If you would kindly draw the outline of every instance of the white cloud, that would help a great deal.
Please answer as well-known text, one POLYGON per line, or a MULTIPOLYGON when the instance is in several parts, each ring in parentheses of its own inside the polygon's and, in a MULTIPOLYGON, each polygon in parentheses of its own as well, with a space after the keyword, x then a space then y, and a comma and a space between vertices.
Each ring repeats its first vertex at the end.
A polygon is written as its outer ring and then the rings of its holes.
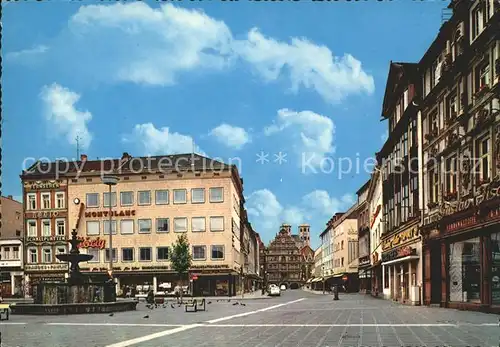
POLYGON ((380 138, 383 144, 384 143, 387 141, 388 137, 388 130, 386 130, 381 136, 380 138))
POLYGON ((169 127, 156 128, 152 123, 136 124, 131 133, 123 136, 122 140, 127 143, 131 143, 135 145, 139 144, 144 155, 177 154, 190 153, 194 150, 197 154, 206 155, 198 146, 194 145, 194 141, 192 137, 188 135, 184 135, 176 132, 172 132, 169 127))
POLYGON ((41 54, 46 53, 49 49, 49 47, 44 45, 38 45, 31 48, 13 52, 8 52, 5 57, 7 61, 16 60, 26 58, 32 58, 40 55, 41 54))
POLYGON ((77 72, 100 82, 129 82, 150 85, 168 86, 174 84, 181 73, 194 70, 217 71, 233 66, 236 61, 250 65, 259 76, 269 83, 283 76, 291 82, 291 90, 296 92, 301 88, 312 89, 329 102, 337 103, 350 94, 365 93, 371 94, 374 90, 374 79, 362 69, 361 63, 348 53, 336 57, 328 47, 316 44, 304 38, 292 38, 287 42, 264 36, 258 29, 254 28, 245 33, 237 33, 242 39, 236 39, 228 26, 222 21, 211 17, 200 10, 177 7, 171 4, 164 4, 157 8, 153 8, 142 2, 81 6, 69 21, 69 30, 63 32, 54 42, 52 59, 55 67, 64 68, 71 74, 77 72))
POLYGON ((281 42, 269 37, 265 37, 257 28, 253 28, 248 34, 246 40, 235 42, 235 48, 240 57, 255 67, 259 74, 268 81, 276 80, 281 75, 287 72, 292 83, 291 90, 297 92, 300 86, 315 90, 326 100, 330 102, 339 102, 349 94, 365 92, 371 94, 374 90, 374 79, 363 70, 360 62, 350 54, 346 54, 342 57, 335 57, 328 47, 315 44, 303 38, 291 38, 291 43, 281 42))
POLYGON ((273 192, 267 189, 262 189, 253 192, 249 196, 245 197, 246 201, 246 206, 251 221, 255 228, 266 240, 270 240, 278 232, 280 224, 287 223, 296 226, 302 223, 309 223, 311 226, 312 237, 318 237, 317 233, 322 231, 326 222, 331 218, 334 213, 347 210, 355 202, 355 198, 351 195, 347 194, 339 198, 331 197, 327 191, 321 190, 316 190, 302 197, 296 205, 283 206, 279 201, 273 192))
POLYGON ((214 137, 217 141, 229 147, 237 149, 241 149, 244 145, 250 142, 251 140, 250 136, 245 129, 224 123, 211 130, 210 135, 214 137))
POLYGON ((274 124, 264 129, 265 135, 271 135, 289 128, 291 130, 288 143, 293 144, 293 149, 300 158, 304 157, 310 160, 311 166, 318 166, 326 155, 334 152, 335 148, 333 144, 335 129, 333 121, 328 117, 317 114, 312 111, 301 111, 299 112, 287 109, 282 109, 278 111, 278 115, 274 124))
POLYGON ((79 101, 80 95, 54 82, 51 86, 43 86, 40 96, 44 104, 44 111, 45 117, 51 127, 51 131, 56 131, 52 135, 63 135, 71 145, 76 145, 77 137, 79 138, 79 145, 84 149, 88 148, 92 140, 92 135, 89 131, 87 126, 92 118, 92 114, 88 111, 80 111, 75 108, 75 104, 79 101))

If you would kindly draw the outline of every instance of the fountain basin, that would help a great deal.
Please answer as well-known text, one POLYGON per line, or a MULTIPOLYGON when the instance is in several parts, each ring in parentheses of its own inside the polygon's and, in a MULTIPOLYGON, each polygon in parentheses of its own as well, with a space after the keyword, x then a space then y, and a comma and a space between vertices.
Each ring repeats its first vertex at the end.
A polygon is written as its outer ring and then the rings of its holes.
POLYGON ((92 259, 94 255, 84 254, 59 254, 55 257, 61 261, 70 263, 73 262, 77 263, 82 262, 88 261, 92 259))

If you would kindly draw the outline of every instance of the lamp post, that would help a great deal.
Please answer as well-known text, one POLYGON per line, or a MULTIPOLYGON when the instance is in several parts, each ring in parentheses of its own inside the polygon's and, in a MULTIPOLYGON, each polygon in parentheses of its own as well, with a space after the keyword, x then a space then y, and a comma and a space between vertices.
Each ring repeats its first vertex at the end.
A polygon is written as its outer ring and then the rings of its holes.
POLYGON ((109 187, 109 230, 109 268, 108 272, 111 279, 113 278, 112 272, 113 270, 113 256, 112 252, 113 248, 112 239, 112 186, 118 185, 117 184, 119 180, 118 177, 114 176, 103 176, 102 178, 102 182, 109 187))

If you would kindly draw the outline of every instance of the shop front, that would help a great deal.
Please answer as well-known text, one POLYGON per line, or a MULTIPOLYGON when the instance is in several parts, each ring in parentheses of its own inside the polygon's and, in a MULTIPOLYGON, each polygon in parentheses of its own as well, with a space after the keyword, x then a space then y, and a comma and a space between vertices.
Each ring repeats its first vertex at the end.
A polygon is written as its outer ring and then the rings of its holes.
POLYGON ((34 292, 37 285, 42 282, 56 282, 65 281, 68 275, 69 268, 67 263, 61 263, 57 264, 24 264, 25 277, 25 281, 26 285, 24 286, 25 296, 31 296, 35 295, 34 292))
POLYGON ((368 294, 371 292, 372 272, 370 260, 370 256, 369 255, 364 257, 359 258, 359 265, 358 269, 359 277, 359 289, 360 293, 363 293, 368 294))
POLYGON ((401 303, 415 305, 420 305, 421 297, 421 263, 420 258, 422 250, 419 232, 417 226, 413 226, 390 236, 382 241, 382 253, 381 260, 383 281, 383 294, 385 299, 390 299, 401 303))
POLYGON ((379 294, 383 294, 383 290, 382 286, 383 282, 382 272, 381 259, 379 259, 379 253, 375 251, 372 255, 372 257, 370 269, 372 274, 371 281, 371 295, 378 298, 379 294))
POLYGON ((491 200, 471 208, 450 214, 445 214, 439 224, 439 230, 430 233, 426 238, 426 255, 425 260, 429 262, 425 267, 425 304, 439 303, 442 307, 500 313, 500 202, 491 200), (435 273, 434 268, 441 270, 435 273))

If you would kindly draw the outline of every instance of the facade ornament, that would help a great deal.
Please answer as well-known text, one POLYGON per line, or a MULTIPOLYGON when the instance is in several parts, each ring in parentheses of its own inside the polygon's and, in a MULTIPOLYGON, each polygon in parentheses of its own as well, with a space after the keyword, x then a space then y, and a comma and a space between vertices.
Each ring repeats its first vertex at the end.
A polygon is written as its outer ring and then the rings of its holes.
POLYGON ((472 167, 471 158, 471 152, 469 147, 468 147, 463 150, 462 155, 461 166, 461 173, 460 175, 462 187, 462 195, 465 196, 469 194, 471 189, 471 171, 472 167))

